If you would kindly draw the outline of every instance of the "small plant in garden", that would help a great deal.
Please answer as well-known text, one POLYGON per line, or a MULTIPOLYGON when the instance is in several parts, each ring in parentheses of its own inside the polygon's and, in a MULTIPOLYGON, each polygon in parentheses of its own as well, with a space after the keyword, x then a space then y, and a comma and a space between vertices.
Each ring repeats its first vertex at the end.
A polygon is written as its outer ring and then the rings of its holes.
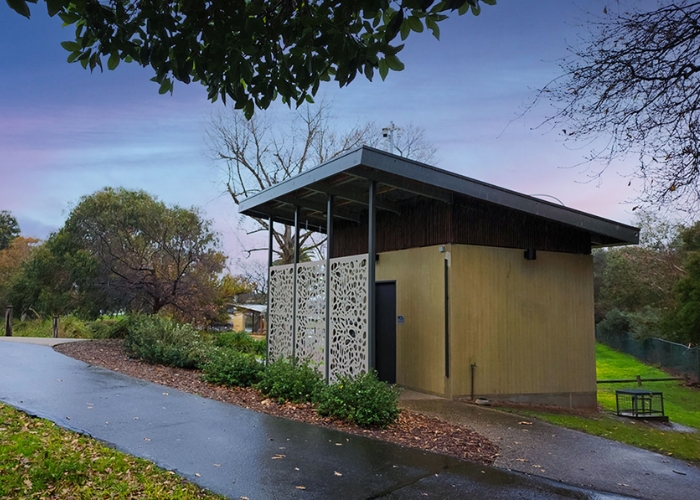
POLYGON ((92 333, 84 321, 72 315, 67 315, 59 319, 58 328, 59 329, 58 334, 61 338, 92 338, 92 333))
POLYGON ((202 368, 203 374, 203 379, 214 384, 237 387, 246 387, 254 385, 260 381, 264 367, 262 363, 256 359, 255 355, 245 354, 232 349, 228 349, 216 348, 212 353, 209 360, 202 368))
POLYGON ((322 416, 330 416, 354 422, 362 427, 375 426, 386 427, 397 419, 400 410, 398 408, 399 389, 377 379, 376 372, 372 371, 354 378, 346 377, 340 378, 337 382, 326 387, 318 393, 316 400, 317 404, 317 412, 322 416))
POLYGON ((294 365, 290 359, 281 359, 267 365, 262 375, 261 380, 256 386, 262 393, 282 401, 290 401, 294 403, 300 403, 313 400, 317 394, 324 386, 321 374, 316 371, 308 362, 298 362, 294 365))
POLYGON ((266 340, 259 341, 252 338, 251 336, 244 332, 223 332, 217 335, 215 343, 217 347, 228 348, 244 353, 253 354, 264 356, 266 352, 266 340))
POLYGON ((94 321, 87 322, 86 325, 93 339, 123 339, 128 334, 126 317, 121 316, 121 317, 112 318, 108 317, 101 318, 94 321))
POLYGON ((213 347, 190 324, 180 324, 170 319, 152 315, 134 315, 125 320, 127 333, 124 339, 124 348, 128 355, 152 363, 184 368, 196 368, 202 366, 206 361, 213 347))

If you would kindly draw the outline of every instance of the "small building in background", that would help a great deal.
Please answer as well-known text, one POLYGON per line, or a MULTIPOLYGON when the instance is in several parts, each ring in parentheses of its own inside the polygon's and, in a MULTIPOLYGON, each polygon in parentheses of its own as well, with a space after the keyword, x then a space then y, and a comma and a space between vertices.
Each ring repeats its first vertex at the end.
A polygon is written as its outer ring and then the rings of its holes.
POLYGON ((267 305, 261 304, 236 304, 232 317, 233 331, 240 332, 244 332, 257 335, 266 335, 266 323, 267 305))

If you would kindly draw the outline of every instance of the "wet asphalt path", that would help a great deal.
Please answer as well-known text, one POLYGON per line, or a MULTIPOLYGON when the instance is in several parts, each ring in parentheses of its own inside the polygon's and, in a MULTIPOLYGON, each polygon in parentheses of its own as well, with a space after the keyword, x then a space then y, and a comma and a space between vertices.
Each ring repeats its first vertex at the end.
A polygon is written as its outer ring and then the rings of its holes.
POLYGON ((64 427, 90 435, 130 454, 148 459, 206 488, 232 498, 247 497, 251 499, 403 499, 416 498, 463 499, 595 499, 620 498, 469 463, 450 458, 265 415, 128 377, 66 357, 45 346, 0 342, 0 400, 31 414, 51 420, 64 427))

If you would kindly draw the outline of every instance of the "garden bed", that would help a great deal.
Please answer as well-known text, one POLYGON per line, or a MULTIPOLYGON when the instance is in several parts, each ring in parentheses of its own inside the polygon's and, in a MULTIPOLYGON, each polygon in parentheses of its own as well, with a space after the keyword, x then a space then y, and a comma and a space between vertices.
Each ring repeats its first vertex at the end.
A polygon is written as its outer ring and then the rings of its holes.
POLYGON ((497 447, 486 438, 467 428, 405 410, 401 412, 397 421, 385 428, 363 428, 350 423, 317 415, 312 405, 308 403, 300 404, 285 403, 279 404, 250 388, 231 388, 214 385, 201 380, 201 371, 148 364, 142 361, 129 358, 124 351, 121 340, 95 340, 60 345, 55 347, 57 351, 90 364, 117 371, 129 376, 142 379, 215 400, 238 405, 251 410, 305 422, 410 447, 447 455, 487 465, 492 464, 497 455, 497 447))

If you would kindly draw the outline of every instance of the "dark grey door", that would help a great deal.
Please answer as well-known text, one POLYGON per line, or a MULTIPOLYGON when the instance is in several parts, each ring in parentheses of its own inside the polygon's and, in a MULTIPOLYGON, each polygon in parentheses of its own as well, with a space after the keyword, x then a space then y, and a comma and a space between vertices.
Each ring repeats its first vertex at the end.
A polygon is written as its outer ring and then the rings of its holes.
POLYGON ((396 282, 380 282, 376 284, 376 312, 375 335, 375 361, 379 379, 391 383, 396 383, 396 282))

